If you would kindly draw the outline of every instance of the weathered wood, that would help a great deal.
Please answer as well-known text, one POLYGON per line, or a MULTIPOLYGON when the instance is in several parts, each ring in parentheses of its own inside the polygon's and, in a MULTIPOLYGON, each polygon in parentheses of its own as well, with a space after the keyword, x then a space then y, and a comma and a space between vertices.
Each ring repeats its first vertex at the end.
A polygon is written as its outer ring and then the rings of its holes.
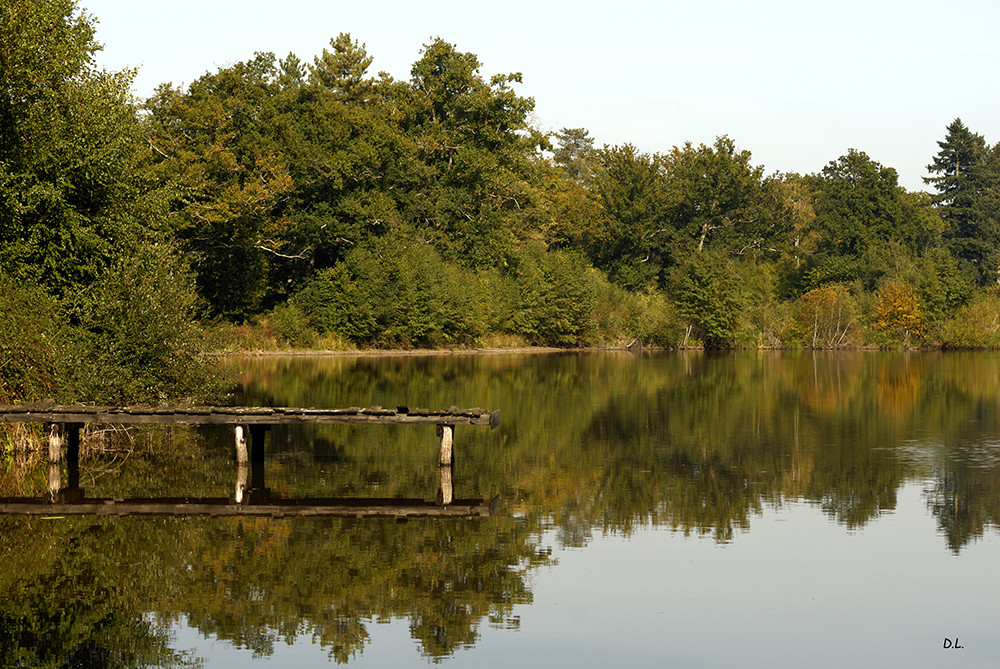
POLYGON ((241 424, 237 424, 234 429, 235 435, 235 443, 237 455, 237 462, 240 464, 247 464, 249 461, 249 455, 247 445, 247 427, 241 424))
POLYGON ((437 425, 437 432, 441 439, 439 459, 439 465, 444 466, 451 466, 453 461, 454 425, 437 425))
MULTIPOLYGON (((77 513, 56 509, 70 502, 92 509, 105 508, 96 505, 100 500, 85 500, 79 485, 79 431, 84 424, 123 424, 234 425, 237 456, 237 475, 233 498, 225 501, 234 505, 259 508, 272 504, 271 493, 265 486, 264 452, 266 431, 273 425, 284 424, 434 424, 441 439, 439 458, 441 477, 440 506, 449 507, 453 504, 454 425, 487 425, 494 429, 499 423, 499 411, 489 411, 477 408, 463 410, 456 407, 438 411, 400 406, 389 410, 376 405, 368 408, 328 409, 256 407, 114 407, 81 405, 59 406, 49 402, 29 405, 0 406, 0 422, 43 422, 49 424, 49 501, 46 514, 77 513), (67 487, 62 487, 61 464, 64 445, 67 450, 67 487)), ((160 511, 128 510, 116 514, 161 513, 164 507, 158 502, 160 511)), ((319 515, 344 515, 337 511, 319 515)), ((393 512, 384 516, 410 512, 393 512)))
POLYGON ((63 440, 63 427, 58 423, 52 423, 47 426, 48 440, 48 489, 52 500, 55 500, 61 488, 61 464, 63 440))
POLYGON ((234 504, 225 498, 176 499, 172 498, 119 500, 94 498, 70 503, 51 503, 41 499, 8 499, 0 499, 0 514, 10 515, 49 516, 87 515, 104 516, 152 515, 167 516, 260 516, 283 517, 342 517, 363 518, 478 517, 495 515, 497 511, 497 500, 456 500, 447 506, 423 500, 405 499, 322 499, 272 500, 262 504, 234 504))
POLYGON ((17 406, 0 406, 0 422, 96 423, 113 424, 185 424, 189 425, 212 424, 227 425, 328 424, 423 424, 446 425, 488 425, 495 428, 499 423, 499 412, 476 409, 461 410, 453 407, 445 411, 436 411, 403 407, 384 409, 380 407, 339 409, 228 407, 106 407, 79 405, 68 406, 46 405, 21 405, 17 406))
POLYGON ((440 476, 440 489, 438 499, 439 504, 448 505, 454 503, 453 480, 453 471, 451 466, 439 466, 440 476))
POLYGON ((247 488, 247 484, 249 469, 247 462, 242 462, 237 464, 237 476, 234 497, 234 502, 237 504, 242 504, 245 499, 245 495, 247 488))
POLYGON ((234 498, 235 504, 241 504, 244 500, 244 494, 246 490, 249 471, 249 456, 247 444, 247 427, 241 424, 237 424, 234 429, 235 435, 235 441, 237 456, 237 478, 235 486, 234 498))

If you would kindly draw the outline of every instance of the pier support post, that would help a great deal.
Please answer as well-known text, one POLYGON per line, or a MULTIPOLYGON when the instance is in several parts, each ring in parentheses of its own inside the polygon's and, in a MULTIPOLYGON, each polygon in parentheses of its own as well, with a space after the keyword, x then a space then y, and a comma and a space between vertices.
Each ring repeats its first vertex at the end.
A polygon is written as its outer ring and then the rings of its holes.
POLYGON ((250 471, 251 479, 249 503, 257 503, 266 502, 269 496, 265 483, 264 450, 266 432, 270 429, 268 425, 251 425, 249 429, 250 435, 250 471))
POLYGON ((80 433, 81 425, 74 423, 49 423, 48 428, 48 485, 51 502, 69 502, 81 500, 83 493, 79 486, 79 467, 80 433), (66 486, 62 486, 61 467, 61 460, 65 455, 67 474, 66 486))
POLYGON ((437 433, 441 438, 439 461, 439 465, 444 466, 451 466, 453 462, 454 425, 437 425, 437 433))
POLYGON ((58 498, 58 494, 61 488, 61 470, 60 461, 62 456, 63 436, 60 423, 51 423, 47 425, 48 441, 48 488, 51 501, 55 502, 58 498))
POLYGON ((247 444, 247 428, 243 425, 235 425, 235 441, 237 457, 237 476, 235 488, 234 500, 236 504, 242 504, 244 499, 244 494, 246 490, 249 471, 249 454, 247 444))
POLYGON ((454 500, 453 483, 453 470, 451 465, 443 465, 439 467, 440 477, 440 488, 437 500, 440 505, 448 505, 452 504, 454 500))

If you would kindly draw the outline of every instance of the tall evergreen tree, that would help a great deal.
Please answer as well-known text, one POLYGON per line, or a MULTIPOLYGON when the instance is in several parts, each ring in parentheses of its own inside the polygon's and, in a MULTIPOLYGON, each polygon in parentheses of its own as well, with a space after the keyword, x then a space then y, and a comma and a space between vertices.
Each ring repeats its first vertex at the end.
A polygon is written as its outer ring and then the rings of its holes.
POLYGON ((365 78, 366 73, 373 60, 368 54, 364 45, 352 39, 349 33, 340 33, 337 37, 330 40, 331 52, 326 49, 314 60, 310 75, 311 82, 336 91, 342 99, 355 102, 366 100, 371 93, 372 86, 371 81, 365 78))
POLYGON ((594 140, 585 128, 564 128, 556 134, 557 146, 554 152, 554 162, 565 170, 568 177, 575 182, 583 184, 590 180, 593 175, 598 163, 597 152, 594 147, 594 140))
POLYGON ((944 236, 947 245, 957 257, 974 267, 980 284, 997 282, 1000 239, 1000 224, 985 201, 997 173, 996 161, 987 161, 990 153, 982 136, 969 130, 957 117, 948 127, 946 138, 938 143, 940 150, 927 170, 936 175, 924 179, 937 190, 935 201, 947 226, 944 236))

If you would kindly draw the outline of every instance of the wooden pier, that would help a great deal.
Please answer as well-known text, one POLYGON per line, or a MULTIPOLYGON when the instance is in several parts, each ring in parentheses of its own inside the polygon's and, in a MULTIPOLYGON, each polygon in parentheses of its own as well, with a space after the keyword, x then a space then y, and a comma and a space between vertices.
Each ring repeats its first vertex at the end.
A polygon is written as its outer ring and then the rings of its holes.
POLYGON ((179 513, 181 507, 188 509, 184 513, 198 515, 346 516, 355 517, 386 516, 401 517, 473 515, 488 515, 496 509, 496 501, 454 500, 452 473, 454 454, 454 429, 456 425, 498 426, 499 411, 454 408, 438 411, 398 406, 392 410, 380 407, 337 409, 254 407, 158 407, 142 406, 116 407, 81 405, 32 404, 0 407, 0 422, 37 422, 47 424, 49 471, 49 499, 0 500, 0 513, 118 515, 179 513), (438 460, 441 486, 435 503, 418 500, 280 500, 273 497, 264 482, 264 437, 271 426, 285 424, 435 424, 440 441, 438 460), (79 485, 79 455, 80 429, 87 424, 144 425, 157 424, 188 425, 233 425, 237 464, 236 484, 232 498, 133 500, 87 499, 79 485), (65 456, 67 480, 64 486, 61 477, 61 461, 65 456))

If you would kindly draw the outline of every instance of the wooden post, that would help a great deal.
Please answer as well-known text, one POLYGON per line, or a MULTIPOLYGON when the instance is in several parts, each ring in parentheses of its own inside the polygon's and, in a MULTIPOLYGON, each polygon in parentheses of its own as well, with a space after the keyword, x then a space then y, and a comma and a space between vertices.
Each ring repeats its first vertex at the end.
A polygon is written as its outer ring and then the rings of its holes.
POLYGON ((249 462, 249 458, 247 446, 247 428, 243 425, 235 425, 235 443, 237 455, 237 463, 245 465, 249 462))
POLYGON ((453 463, 453 444, 454 426, 450 425, 437 425, 437 433, 441 438, 441 442, 439 460, 439 465, 444 466, 451 466, 453 463))
POLYGON ((244 499, 244 494, 247 487, 247 482, 249 470, 249 455, 247 445, 247 431, 245 426, 241 425, 235 425, 235 440, 237 456, 237 475, 234 499, 236 504, 242 504, 244 499))
POLYGON ((51 501, 56 501, 59 492, 61 488, 61 473, 60 460, 62 456, 63 437, 60 423, 49 423, 48 428, 48 485, 51 501))
POLYGON ((454 500, 453 489, 453 470, 451 465, 443 465, 439 467, 440 477, 440 489, 438 497, 438 503, 444 505, 448 505, 452 504, 454 500))
POLYGON ((69 495, 75 497, 82 497, 82 492, 79 486, 79 465, 80 443, 80 434, 81 424, 64 424, 63 428, 66 433, 66 447, 67 481, 66 491, 69 491, 69 495))
POLYGON ((252 503, 266 500, 268 496, 265 483, 264 450, 266 431, 270 429, 268 425, 251 425, 249 429, 250 433, 251 490, 252 492, 250 502, 252 503))

